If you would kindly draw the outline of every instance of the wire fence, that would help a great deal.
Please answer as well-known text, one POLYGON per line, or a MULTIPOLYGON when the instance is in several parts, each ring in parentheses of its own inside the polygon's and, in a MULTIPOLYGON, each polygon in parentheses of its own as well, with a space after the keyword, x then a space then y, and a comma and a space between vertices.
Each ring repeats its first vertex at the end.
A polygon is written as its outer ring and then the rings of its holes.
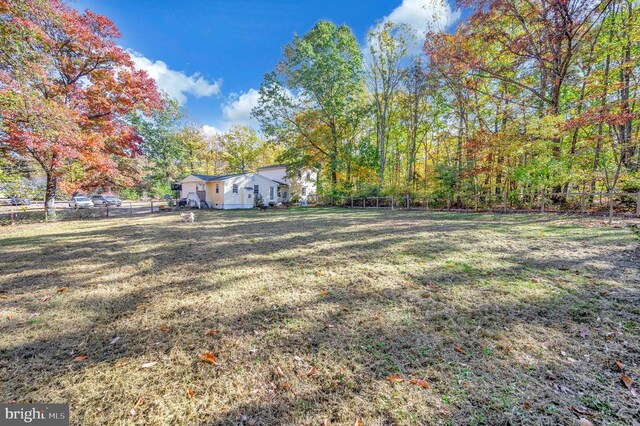
MULTIPOLYGON (((80 208, 71 207, 66 203, 56 203, 55 212, 55 220, 83 220, 126 217, 131 217, 160 212, 176 210, 177 200, 150 200, 148 201, 123 201, 120 206, 114 205, 105 205, 80 208)), ((0 206, 0 225, 19 223, 28 223, 44 221, 45 217, 44 201, 33 201, 28 205, 11 206, 11 205, 0 206)))
MULTIPOLYGON (((309 205, 324 207, 328 206, 358 209, 396 209, 436 211, 525 213, 539 212, 546 213, 570 213, 608 215, 611 206, 616 216, 640 217, 640 193, 622 192, 567 192, 569 193, 499 194, 472 194, 449 196, 438 194, 422 195, 408 194, 401 196, 378 196, 366 197, 348 196, 334 197, 318 195, 309 205)), ((151 200, 147 201, 123 201, 120 206, 111 205, 82 208, 74 208, 65 203, 56 203, 56 211, 55 220, 85 220, 109 218, 131 217, 155 213, 184 209, 187 207, 176 207, 179 200, 151 200)), ((36 201, 26 206, 0 206, 0 225, 45 221, 44 201, 36 201)))
POLYGON ((565 193, 529 193, 507 194, 467 194, 448 196, 440 194, 422 195, 408 194, 401 196, 379 196, 368 197, 346 196, 336 197, 318 196, 317 206, 334 206, 347 208, 370 209, 399 209, 449 211, 482 212, 523 212, 599 214, 608 214, 611 207, 615 215, 620 215, 634 217, 640 217, 640 193, 624 192, 569 192, 565 193))

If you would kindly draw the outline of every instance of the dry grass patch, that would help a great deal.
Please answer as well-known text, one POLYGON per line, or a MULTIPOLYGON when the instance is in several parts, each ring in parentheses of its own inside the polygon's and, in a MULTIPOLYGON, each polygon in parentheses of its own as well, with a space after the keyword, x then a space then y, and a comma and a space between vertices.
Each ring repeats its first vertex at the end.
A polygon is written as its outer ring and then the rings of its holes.
POLYGON ((181 223, 178 214, 5 228, 0 240, 0 362, 2 401, 70 403, 73 424, 243 424, 354 424, 359 417, 365 425, 407 424, 570 424, 585 416, 595 424, 627 424, 639 416, 639 402, 620 380, 619 359, 628 377, 640 382, 640 265, 638 241, 630 229, 594 226, 599 222, 538 215, 514 216, 308 209, 270 212, 198 212, 196 224, 181 223))

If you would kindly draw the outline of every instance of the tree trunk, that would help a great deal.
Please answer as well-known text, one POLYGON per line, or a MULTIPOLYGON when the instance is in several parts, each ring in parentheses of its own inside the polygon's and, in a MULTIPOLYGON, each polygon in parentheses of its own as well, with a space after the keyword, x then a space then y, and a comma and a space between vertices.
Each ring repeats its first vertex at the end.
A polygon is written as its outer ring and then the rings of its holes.
POLYGON ((614 211, 613 195, 612 190, 609 190, 609 217, 608 224, 612 226, 612 222, 614 211))
POLYGON ((46 220, 54 219, 56 215, 55 208, 55 200, 57 189, 57 177, 53 176, 51 173, 47 173, 46 178, 45 206, 45 216, 46 220))

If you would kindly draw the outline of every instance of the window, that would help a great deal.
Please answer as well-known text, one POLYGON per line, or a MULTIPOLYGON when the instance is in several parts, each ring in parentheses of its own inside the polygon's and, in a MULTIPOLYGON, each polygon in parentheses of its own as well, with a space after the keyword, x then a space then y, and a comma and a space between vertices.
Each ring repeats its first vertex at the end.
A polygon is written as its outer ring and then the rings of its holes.
POLYGON ((254 194, 257 196, 259 193, 259 185, 254 185, 254 194))
POLYGON ((306 177, 306 178, 309 182, 311 179, 311 173, 309 172, 307 172, 306 177))
POLYGON ((288 193, 285 191, 284 194, 284 198, 286 201, 288 193))
POLYGON ((273 200, 274 199, 275 189, 272 185, 270 188, 270 200, 273 200))
POLYGON ((281 198, 282 196, 281 191, 282 190, 278 189, 278 197, 281 198))
POLYGON ((219 193, 219 184, 216 184, 215 188, 215 192, 218 193, 219 193))
POLYGON ((302 187, 301 190, 301 194, 302 196, 306 196, 306 187, 302 187))
POLYGON ((237 184, 233 184, 232 188, 232 192, 235 194, 238 194, 238 186, 237 184))

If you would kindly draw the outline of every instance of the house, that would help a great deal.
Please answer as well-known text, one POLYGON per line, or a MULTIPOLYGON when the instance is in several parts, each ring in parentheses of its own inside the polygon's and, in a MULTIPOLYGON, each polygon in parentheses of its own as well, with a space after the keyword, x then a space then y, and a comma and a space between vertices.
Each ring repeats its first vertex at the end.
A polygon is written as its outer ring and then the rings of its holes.
POLYGON ((254 207, 256 196, 261 195, 263 205, 274 205, 289 201, 289 185, 283 182, 276 181, 257 173, 244 173, 246 174, 210 175, 193 174, 188 176, 181 181, 181 198, 191 201, 199 207, 219 209, 245 209, 254 207))
POLYGON ((308 202, 316 196, 317 190, 317 170, 310 168, 305 169, 295 172, 289 172, 286 164, 277 164, 258 168, 257 172, 261 175, 276 181, 281 182, 289 186, 291 196, 298 196, 299 200, 304 203, 308 202))

